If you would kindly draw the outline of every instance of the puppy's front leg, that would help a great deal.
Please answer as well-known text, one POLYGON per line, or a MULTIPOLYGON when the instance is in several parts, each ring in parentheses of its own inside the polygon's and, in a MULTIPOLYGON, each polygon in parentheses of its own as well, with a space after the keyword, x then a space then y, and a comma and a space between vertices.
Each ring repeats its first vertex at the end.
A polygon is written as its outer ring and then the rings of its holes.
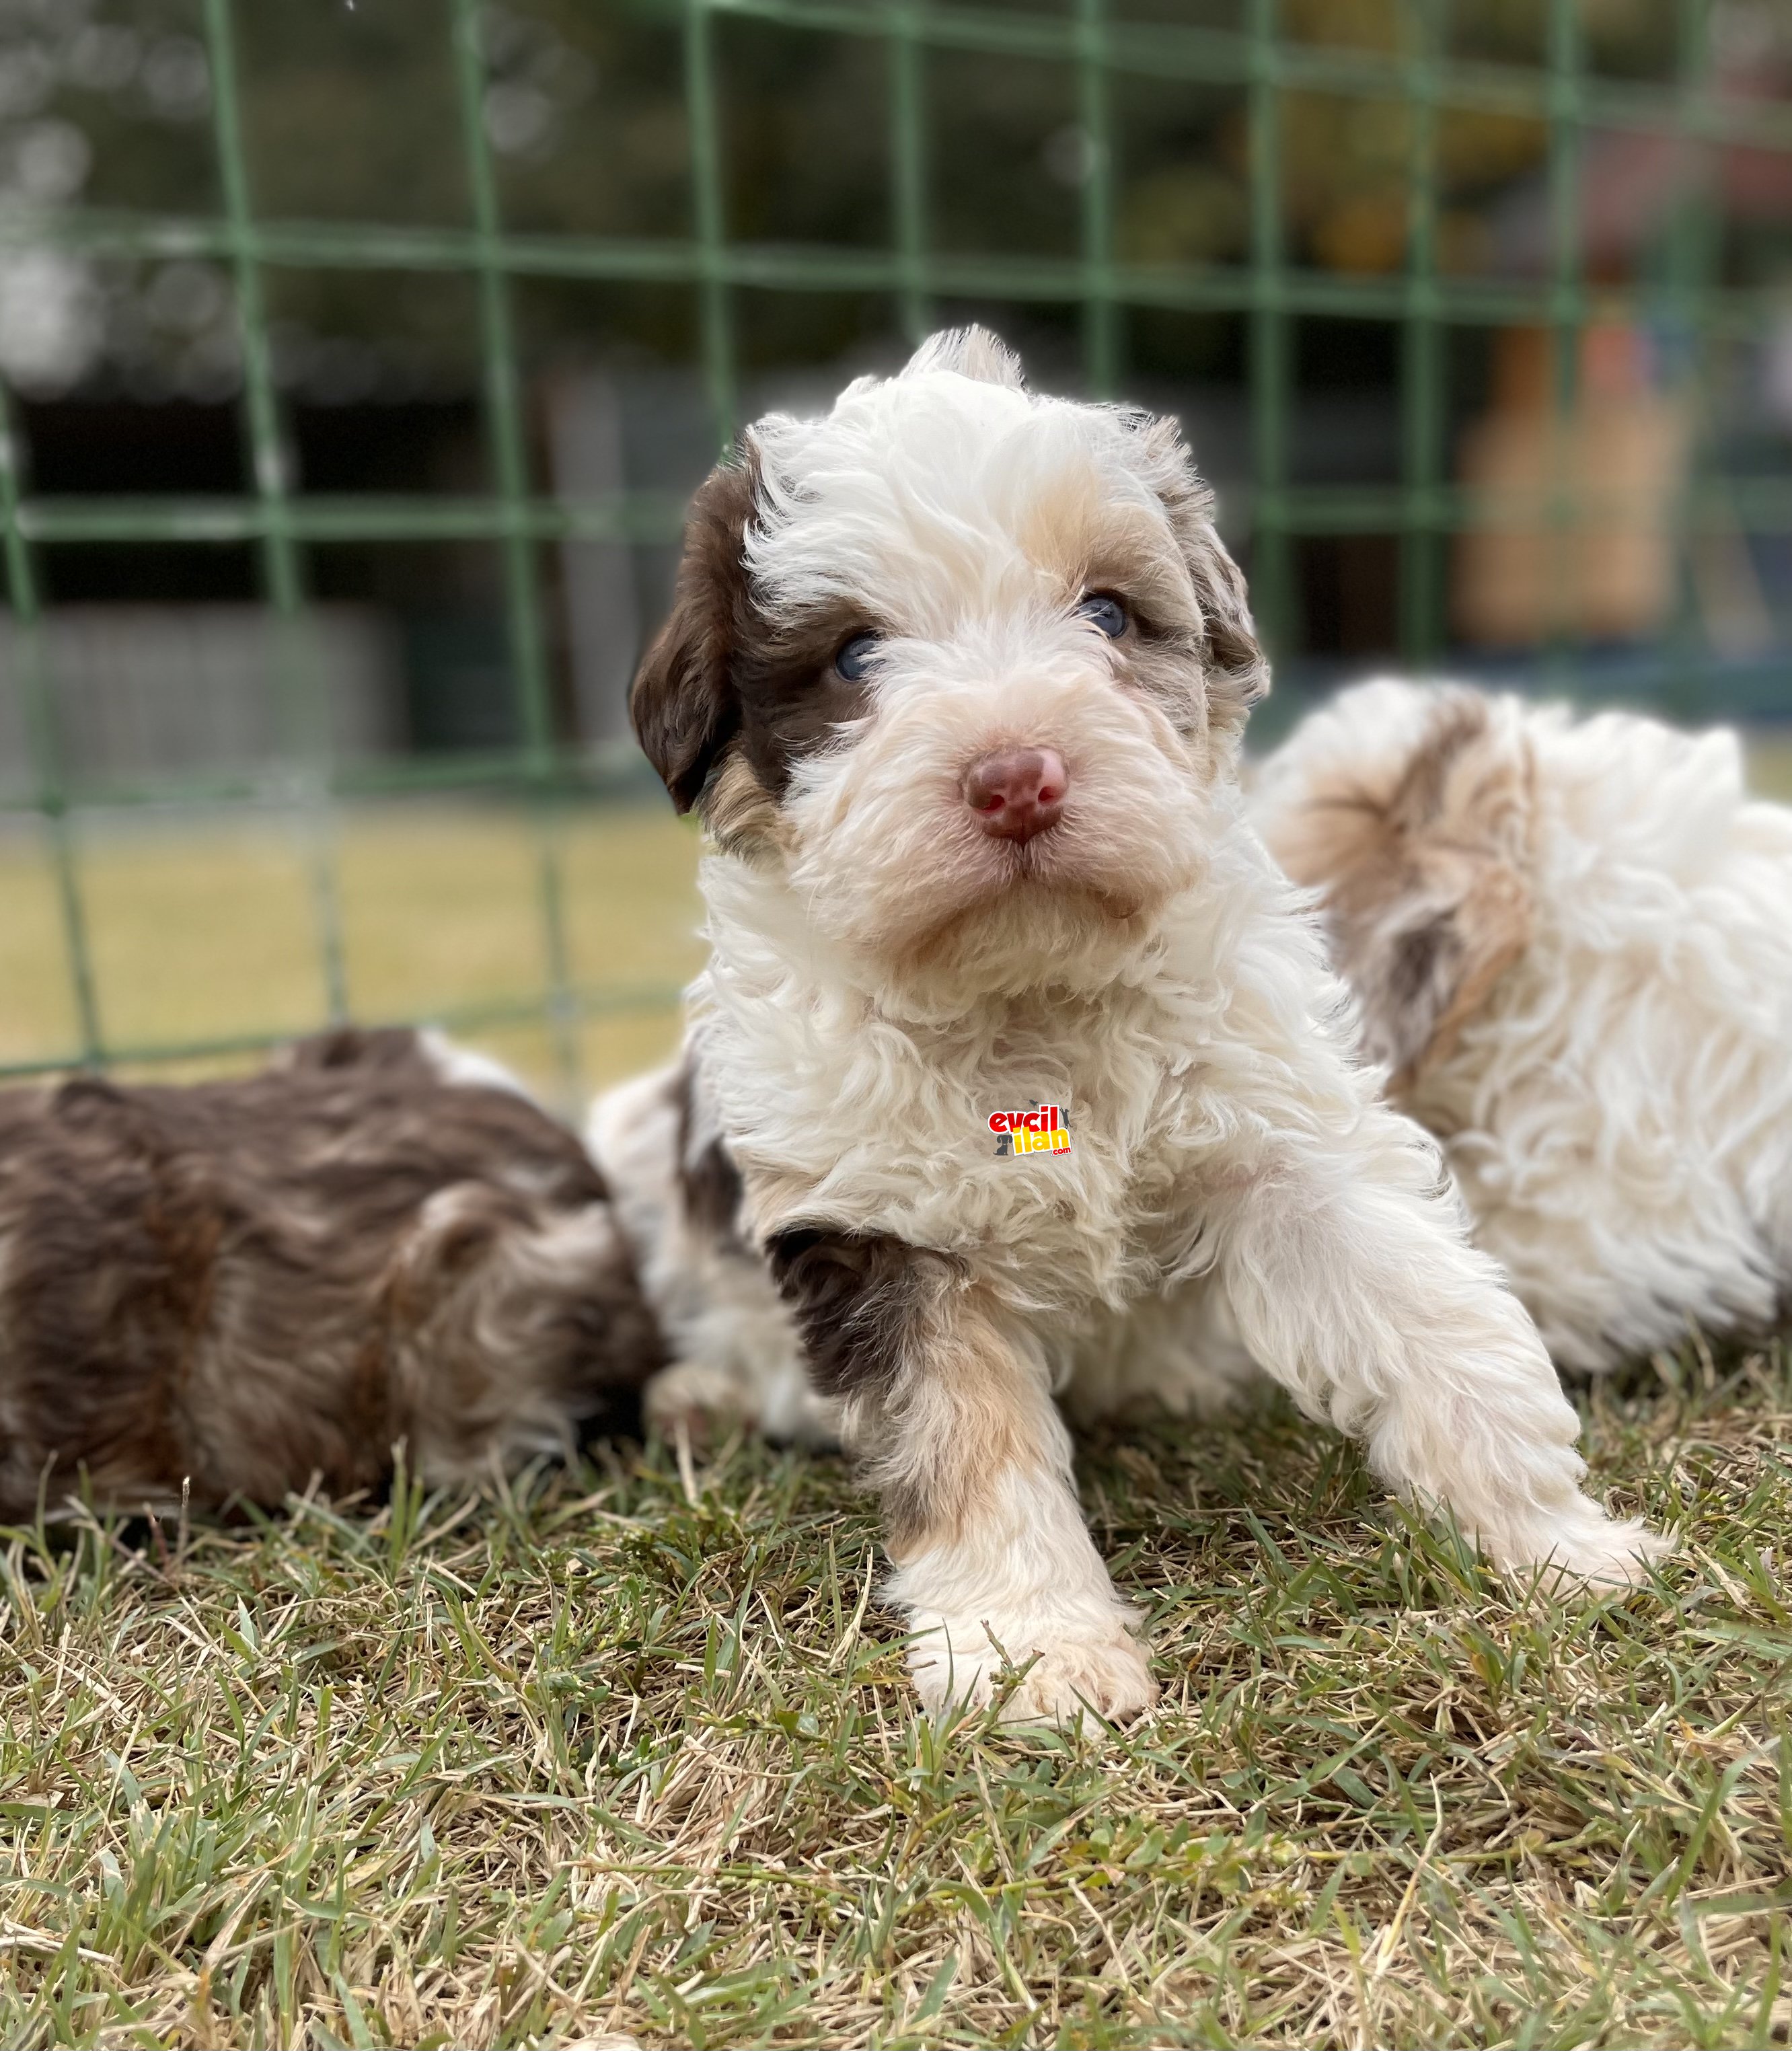
POLYGON ((1304 1408, 1364 1440, 1372 1467, 1388 1483, 1423 1505, 1444 1506, 1496 1561, 1512 1568, 1554 1565, 1598 1583, 1630 1582, 1664 1545, 1637 1523, 1615 1521, 1580 1490, 1585 1465, 1573 1449, 1579 1424, 1535 1328, 1493 1262, 1468 1245, 1450 1203, 1435 1188, 1435 1158, 1407 1121, 1377 1105, 1336 1135, 1312 1134, 1255 1175, 1224 1225, 1220 1264, 1242 1336, 1262 1365, 1291 1389, 1304 1408))
POLYGON ((895 1572, 890 1592, 908 1611, 915 1635, 910 1666, 927 1708, 988 1701, 1004 1664, 1032 1667, 1005 1706, 1009 1721, 1076 1717, 1083 1706, 1121 1720, 1147 1708, 1157 1695, 1132 1609, 1117 1596, 1083 1522, 1072 1483, 1070 1447, 1037 1346, 951 1259, 884 1236, 794 1229, 775 1235, 768 1245, 774 1271, 798 1318, 818 1388, 844 1402, 845 1438, 880 1494, 895 1572))

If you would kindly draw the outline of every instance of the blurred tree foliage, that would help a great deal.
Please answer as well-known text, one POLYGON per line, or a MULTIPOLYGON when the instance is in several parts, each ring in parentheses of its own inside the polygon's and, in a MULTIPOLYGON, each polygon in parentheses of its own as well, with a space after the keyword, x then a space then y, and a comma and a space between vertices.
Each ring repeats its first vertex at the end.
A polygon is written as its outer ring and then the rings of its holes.
MULTIPOLYGON (((235 10, 254 202, 268 217, 463 227, 470 208, 446 0, 256 0, 235 10)), ((517 232, 681 239, 693 225, 680 9, 662 0, 494 0, 480 17, 486 76, 480 115, 498 168, 506 222, 517 232)), ((198 0, 0 0, 0 209, 43 216, 71 203, 205 214, 218 206, 198 0)), ((818 34, 721 15, 714 23, 728 233, 743 240, 884 246, 892 236, 890 84, 880 39, 818 34)), ((947 250, 1075 255, 1087 156, 1072 67, 934 50, 925 58, 930 235, 947 250)), ((1112 83, 1118 245, 1127 261, 1182 264, 1242 261, 1249 246, 1248 122, 1243 87, 1175 84, 1122 74, 1112 83)), ((460 278, 346 271, 276 272, 269 281, 279 375, 318 398, 469 390, 477 369, 473 292, 460 278)), ((1413 140, 1411 111, 1400 103, 1299 91, 1283 100, 1282 182, 1287 248, 1293 260, 1355 272, 1397 268, 1405 252, 1413 140)), ((35 341, 40 383, 119 382, 135 391, 221 396, 236 374, 227 276, 214 265, 96 264, 64 280, 82 342, 46 373, 43 334, 35 341)), ((1283 32, 1292 40, 1398 53, 1411 48, 1419 6, 1435 7, 1451 55, 1532 67, 1545 61, 1548 0, 1282 0, 1283 32)), ((682 287, 608 287, 533 280, 518 287, 524 345, 536 365, 572 350, 685 361, 696 348, 695 295, 682 287)), ((1541 122, 1444 109, 1437 124, 1440 262, 1470 270, 1495 262, 1486 230, 1490 204, 1542 168, 1548 139, 1541 122)), ((892 310, 877 297, 740 294, 739 339, 749 364, 830 361, 888 331, 892 310)), ((1581 0, 1589 65, 1616 76, 1671 77, 1675 61, 1674 0, 1581 0)), ((1113 0, 1116 18, 1237 28, 1239 0, 1113 0)), ((8 272, 0 267, 0 361, 21 374, 7 325, 8 272)), ((1061 15, 1068 0, 1011 0, 1061 15)))

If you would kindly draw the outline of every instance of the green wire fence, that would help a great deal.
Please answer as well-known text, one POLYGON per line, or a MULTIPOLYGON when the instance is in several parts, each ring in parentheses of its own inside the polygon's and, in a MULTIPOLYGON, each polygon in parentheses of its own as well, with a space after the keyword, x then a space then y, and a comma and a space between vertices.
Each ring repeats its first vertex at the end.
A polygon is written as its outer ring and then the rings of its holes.
MULTIPOLYGON (((1451 328, 1527 324, 1552 334, 1556 407, 1573 408, 1584 330, 1597 322, 1654 318, 1680 335, 1683 381, 1696 396, 1712 352, 1759 336, 1782 305, 1774 287, 1724 282, 1712 153, 1739 146, 1792 161, 1792 104, 1720 91, 1712 78, 1710 0, 1674 0, 1674 75, 1647 83, 1595 75, 1588 67, 1580 0, 1547 0, 1546 61, 1529 68, 1450 56, 1447 0, 1403 0, 1396 51, 1321 47, 1290 33, 1278 0, 1247 0, 1231 29, 1128 20, 1126 0, 1043 0, 1034 10, 904 0, 658 0, 682 35, 693 233, 677 239, 515 232, 506 228, 482 107, 487 76, 475 0, 443 0, 440 32, 452 41, 469 215, 458 229, 266 218, 251 184, 235 33, 241 0, 202 0, 221 208, 209 217, 76 209, 27 223, 0 217, 0 247, 26 240, 121 259, 209 258, 231 272, 240 330, 243 422, 253 486, 229 497, 31 496, 23 490, 10 401, 0 421, 0 516, 36 781, 25 807, 45 822, 55 866, 79 1042, 0 1074, 240 1052, 261 1039, 111 1045, 102 1029, 54 687, 41 645, 41 554, 80 542, 251 544, 276 635, 283 806, 301 822, 324 991, 333 1018, 349 1011, 330 819, 336 801, 375 791, 484 787, 520 794, 537 822, 535 862, 546 973, 542 989, 443 1019, 464 1029, 528 1020, 549 1028, 568 1090, 576 1083, 579 1022, 611 1007, 664 1003, 670 993, 582 985, 571 971, 558 835, 568 807, 610 788, 615 774, 556 736, 539 552, 568 539, 663 544, 676 535, 682 508, 668 493, 550 495, 531 484, 512 296, 524 279, 685 285, 697 294, 702 373, 719 448, 739 426, 738 293, 846 291, 887 295, 895 329, 918 339, 946 304, 1076 306, 1087 388, 1123 395, 1127 319, 1142 310, 1240 314, 1247 322, 1251 478, 1228 519, 1246 541, 1255 607, 1272 650, 1284 647, 1299 603, 1297 544, 1314 535, 1397 537, 1399 654, 1422 665, 1446 646, 1443 557, 1453 535, 1521 517, 1449 475, 1443 365, 1451 328), (459 274, 476 287, 483 427, 493 488, 475 495, 324 495, 297 491, 270 347, 264 281, 282 267, 459 274), (372 766, 331 763, 307 627, 306 550, 317 544, 451 541, 494 543, 500 553, 517 741, 499 751, 372 766), (889 97, 888 236, 882 248, 776 245, 731 236, 723 145, 728 115, 715 48, 719 18, 736 18, 881 45, 889 97), (1083 156, 1078 253, 1056 257, 943 250, 931 235, 929 64, 952 53, 1073 65, 1083 156), (1142 264, 1123 260, 1116 232, 1116 82, 1134 79, 1237 89, 1247 107, 1249 236, 1244 262, 1142 264), (1291 96, 1318 92, 1402 108, 1408 200, 1404 264, 1381 275, 1337 274, 1290 256, 1282 182, 1291 96), (1294 322, 1314 315, 1390 322, 1399 330, 1400 475, 1383 484, 1304 484, 1294 475, 1294 322), (1458 275, 1439 263, 1439 123, 1458 109, 1546 123, 1550 264, 1528 277, 1458 275), (1592 130, 1671 145, 1681 171, 1661 265, 1623 285, 1590 279, 1584 260, 1583 159, 1592 130)), ((1734 475, 1692 464, 1671 514, 1682 572, 1700 533, 1792 533, 1792 475, 1734 475)), ((1669 644, 1669 701, 1696 703, 1710 665, 1691 596, 1682 596, 1669 644)), ((1547 517, 1564 526, 1587 516, 1587 480, 1556 491, 1547 517)), ((178 782, 135 795, 161 801, 229 795, 228 785, 178 782)), ((1577 650, 1564 634, 1547 651, 1555 674, 1572 677, 1577 650)))

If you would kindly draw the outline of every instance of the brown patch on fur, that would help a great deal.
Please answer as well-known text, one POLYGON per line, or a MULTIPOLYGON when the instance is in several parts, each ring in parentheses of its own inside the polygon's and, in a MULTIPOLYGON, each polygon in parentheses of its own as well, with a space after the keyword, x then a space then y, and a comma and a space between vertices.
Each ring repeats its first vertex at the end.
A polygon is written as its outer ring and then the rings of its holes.
POLYGON ((772 622, 756 606, 744 560, 744 534, 755 513, 759 467, 749 440, 740 463, 718 465, 693 500, 671 615, 642 662, 631 692, 631 715, 638 740, 681 813, 697 805, 723 844, 748 847, 772 830, 777 807, 797 760, 835 742, 841 725, 863 715, 868 698, 865 686, 840 678, 832 663, 842 643, 869 625, 861 613, 843 604, 829 604, 794 621, 772 622))
POLYGON ((990 1512, 993 1484, 1007 1471, 1043 1464, 1027 1422, 1039 1396, 976 1291, 965 1286, 962 1264, 954 1256, 883 1235, 795 1227, 774 1236, 767 1244, 772 1272, 794 1314, 817 1389, 848 1404, 849 1439, 881 1499, 890 1553, 898 1561, 935 1545, 955 1542, 990 1512))
POLYGON ((698 1128, 695 1058, 688 1053, 673 1080, 673 1092, 677 1108, 677 1178, 687 1221, 693 1230, 733 1251, 746 1252, 740 1229, 740 1213, 744 1193, 742 1179, 724 1139, 717 1131, 705 1135, 698 1128))
POLYGON ((1129 616, 1126 631, 1108 646, 1119 680, 1146 701, 1185 746, 1200 746, 1212 717, 1208 679, 1212 654, 1201 621, 1190 621, 1181 550, 1168 548, 1161 522, 1142 505, 1115 504, 1102 496, 1102 481, 1092 472, 1069 489, 1039 505, 1021 540, 1030 557, 1050 567, 1062 580, 1067 609, 1085 593, 1111 593, 1122 600, 1129 616))
POLYGON ((122 1088, 94 1079, 0 1096, 0 1516, 30 1515, 44 1478, 53 1504, 85 1477, 96 1495, 128 1508, 179 1496, 184 1481, 203 1508, 238 1498, 274 1505, 318 1474, 338 1494, 380 1485, 401 1436, 420 1469, 441 1477, 548 1448, 604 1417, 663 1361, 663 1352, 593 1166, 575 1138, 525 1099, 504 1089, 444 1084, 412 1034, 324 1035, 252 1079, 185 1088, 122 1088))
POLYGON ((737 751, 728 753, 716 768, 702 797, 703 820, 718 846, 726 852, 749 858, 767 849, 794 852, 794 838, 775 796, 755 776, 744 755, 737 751))
POLYGON ((1035 1436, 1034 1420, 1050 1397, 1030 1381, 1030 1370, 1007 1342, 979 1292, 971 1288, 939 1299, 928 1321, 920 1366, 891 1393, 874 1445, 866 1444, 862 1425, 854 1434, 855 1447, 868 1454, 868 1470, 880 1490, 888 1550, 897 1564, 935 1548, 961 1543, 991 1518, 999 1482, 1017 1471, 1037 1475, 1048 1464, 1035 1436))
POLYGON ((792 1227, 770 1236, 765 1248, 774 1279, 791 1307, 803 1341, 810 1378, 821 1394, 880 1405, 887 1402, 912 1361, 930 1310, 955 1277, 957 1264, 948 1258, 886 1234, 792 1227))
POLYGON ((1244 576, 1220 537, 1215 521, 1216 502, 1212 488, 1198 472, 1173 419, 1140 416, 1138 426, 1154 462, 1155 480, 1194 587, 1203 621, 1200 656, 1204 676, 1209 724, 1224 732, 1241 730, 1251 707, 1267 696, 1271 685, 1268 661, 1255 634, 1244 576))
POLYGON ((1269 688, 1268 664, 1255 634, 1243 578, 1216 533, 1212 491, 1196 471, 1176 421, 1138 414, 1129 419, 1141 442, 1145 471, 1169 519, 1171 545, 1167 545, 1161 521, 1142 502, 1115 498, 1095 463, 1072 468, 1032 503, 1018 538, 1027 557, 1062 578, 1067 605, 1087 592, 1112 592, 1126 601, 1132 622, 1117 647, 1126 679, 1164 709, 1177 732, 1235 732, 1269 688), (1189 618, 1189 587, 1200 611, 1189 618))
POLYGON ((697 490, 688 517, 671 614, 640 663, 630 692, 630 715, 637 737, 681 814, 690 811, 739 725, 739 705, 732 672, 734 649, 749 630, 753 607, 743 552, 744 531, 754 515, 759 480, 756 462, 749 451, 740 463, 719 463, 697 490))
POLYGON ((1310 791, 1303 807, 1279 825, 1274 852, 1294 880, 1323 891, 1338 967, 1355 990, 1363 1013, 1364 1049, 1394 1069, 1392 1088, 1407 1090, 1447 1053, 1504 972, 1529 943, 1532 910, 1528 854, 1535 770, 1528 747, 1503 748, 1493 732, 1486 702, 1463 691, 1443 697, 1419 743, 1383 791, 1355 784, 1310 791))
POLYGON ((752 631, 736 646, 732 664, 740 704, 741 750, 755 779, 775 799, 782 797, 796 762, 837 744, 842 725, 863 717, 869 706, 869 686, 841 678, 834 667, 834 655, 849 639, 869 627, 862 610, 837 600, 775 626, 755 612, 752 631))

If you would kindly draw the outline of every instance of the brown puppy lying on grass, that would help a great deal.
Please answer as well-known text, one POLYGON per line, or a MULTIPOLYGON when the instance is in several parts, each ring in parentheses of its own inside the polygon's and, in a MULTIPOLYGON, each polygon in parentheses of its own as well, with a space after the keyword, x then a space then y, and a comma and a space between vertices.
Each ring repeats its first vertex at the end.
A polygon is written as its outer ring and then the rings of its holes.
POLYGON ((491 1065, 424 1033, 342 1031, 306 1041, 253 1077, 185 1087, 123 1087, 91 1077, 0 1095, 0 1517, 17 1521, 80 1493, 128 1510, 189 1496, 195 1506, 277 1502, 317 1476, 334 1494, 381 1485, 402 1440, 413 1471, 439 1483, 556 1451, 622 1416, 664 1356, 601 1178, 580 1143, 491 1065))

